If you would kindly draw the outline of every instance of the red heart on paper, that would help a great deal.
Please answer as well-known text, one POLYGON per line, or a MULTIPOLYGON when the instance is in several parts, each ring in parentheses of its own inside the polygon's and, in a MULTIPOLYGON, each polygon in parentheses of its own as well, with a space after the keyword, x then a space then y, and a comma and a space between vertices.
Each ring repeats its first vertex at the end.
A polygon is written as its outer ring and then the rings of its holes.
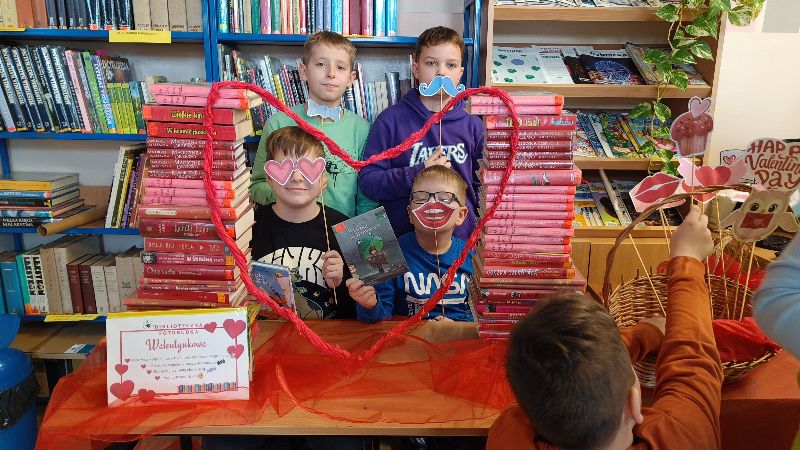
POLYGON ((237 345, 232 345, 227 348, 228 353, 237 360, 240 357, 244 350, 244 348, 242 344, 235 344, 237 345))
POLYGON ((144 403, 146 403, 154 399, 156 394, 153 390, 149 390, 141 389, 138 392, 138 398, 144 403))
POLYGON ((153 371, 148 369, 147 372, 147 374, 151 374, 152 372, 153 371))
POLYGON ((117 364, 113 367, 115 367, 115 370, 119 375, 123 375, 128 370, 128 366, 124 364, 117 364))
POLYGON ((146 364, 142 364, 139 366, 143 369, 146 368, 146 364))
POLYGON ((722 160, 724 164, 729 165, 729 166, 733 164, 737 158, 735 155, 727 155, 722 157, 722 160))
POLYGON ((116 397, 121 400, 127 400, 130 396, 134 388, 134 384, 132 380, 128 380, 121 383, 113 383, 109 389, 110 393, 116 397))
POLYGON ((128 359, 127 357, 125 360, 126 363, 129 363, 130 361, 129 357, 128 359))
POLYGON ((226 319, 223 323, 223 327, 229 336, 234 339, 242 333, 246 328, 246 323, 242 320, 226 319))
POLYGON ((215 329, 216 331, 217 326, 216 322, 211 322, 204 325, 203 328, 210 333, 214 333, 215 329))
MULTIPOLYGON (((273 95, 261 87, 249 83, 234 81, 224 81, 213 84, 206 103, 204 126, 206 133, 205 137, 204 156, 207 162, 213 163, 213 126, 215 110, 212 106, 218 97, 220 89, 233 88, 247 89, 257 94, 270 105, 283 112, 301 128, 326 145, 331 153, 342 160, 357 171, 368 165, 393 158, 410 149, 413 144, 423 138, 435 124, 440 122, 448 111, 460 104, 464 99, 477 94, 487 94, 499 98, 513 110, 513 100, 507 92, 493 87, 469 88, 451 98, 442 110, 432 115, 420 129, 412 133, 401 143, 390 149, 362 161, 355 160, 337 144, 320 130, 302 119, 273 95)), ((322 353, 335 358, 369 360, 396 335, 402 334, 404 330, 417 323, 441 301, 454 279, 458 264, 452 265, 445 276, 451 282, 442 284, 421 309, 413 316, 398 324, 372 346, 358 355, 354 355, 338 346, 324 341, 299 318, 296 313, 282 306, 261 291, 254 285, 244 264, 244 255, 235 245, 234 240, 223 230, 217 229, 218 236, 230 247, 248 290, 261 303, 270 307, 282 317, 290 322, 322 353)), ((492 218, 499 202, 489 209, 473 232, 470 240, 476 242, 484 224, 492 218)), ((205 171, 203 178, 204 187, 212 194, 216 192, 216 188, 212 181, 210 171, 205 171)), ((464 261, 468 253, 475 248, 475 243, 464 247, 457 261, 464 261)), ((292 173, 281 167, 277 175, 280 180, 292 173)), ((516 112, 512 112, 512 122, 518 132, 519 118, 516 112)), ((212 210, 212 218, 215 222, 221 220, 219 211, 212 210)), ((514 159, 518 150, 513 144, 509 160, 514 159)), ((508 178, 512 166, 508 165, 504 174, 508 178)), ((501 196, 506 191, 504 186, 496 195, 501 196)), ((264 167, 268 174, 271 169, 264 167)))
POLYGON ((722 166, 713 167, 705 166, 700 166, 695 172, 695 177, 698 182, 704 186, 725 185, 730 181, 731 175, 731 171, 728 167, 722 166))
POLYGON ((159 380, 160 378, 160 376, 155 376, 155 380, 159 380))

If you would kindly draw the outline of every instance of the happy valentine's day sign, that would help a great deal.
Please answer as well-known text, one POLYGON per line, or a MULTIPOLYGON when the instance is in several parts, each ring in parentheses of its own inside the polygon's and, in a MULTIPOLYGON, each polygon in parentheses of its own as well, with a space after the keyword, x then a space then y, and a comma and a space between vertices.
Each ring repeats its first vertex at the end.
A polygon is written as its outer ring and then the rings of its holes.
POLYGON ((220 400, 249 399, 250 354, 247 310, 243 308, 221 308, 214 310, 191 310, 115 313, 109 315, 107 322, 107 396, 109 405, 118 406, 132 399, 146 403, 155 399, 211 399, 220 400))
POLYGON ((746 163, 755 176, 757 181, 767 189, 774 189, 788 191, 793 191, 800 186, 800 143, 787 143, 777 139, 763 138, 751 142, 747 149, 746 163))

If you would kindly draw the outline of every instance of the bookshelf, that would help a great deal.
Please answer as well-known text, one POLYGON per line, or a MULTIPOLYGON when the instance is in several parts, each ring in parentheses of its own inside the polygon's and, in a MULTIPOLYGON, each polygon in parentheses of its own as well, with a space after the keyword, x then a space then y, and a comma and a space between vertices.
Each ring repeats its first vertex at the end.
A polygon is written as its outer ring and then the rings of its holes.
MULTIPOLYGON (((567 99, 588 98, 615 99, 619 98, 638 99, 652 99, 656 97, 657 85, 634 85, 630 86, 616 85, 565 84, 544 84, 501 84, 493 85, 510 92, 527 91, 552 91, 564 95, 567 99)), ((712 90, 710 86, 696 85, 690 85, 684 92, 673 86, 667 87, 663 98, 670 99, 688 99, 696 96, 701 97, 709 96, 712 90)))
MULTIPOLYGON (((91 43, 97 48, 107 48, 124 56, 126 51, 136 50, 139 46, 159 46, 168 54, 174 43, 202 49, 205 79, 215 81, 221 80, 218 55, 218 44, 243 45, 285 46, 294 47, 293 52, 307 40, 307 34, 266 34, 220 33, 218 25, 218 0, 202 0, 202 15, 205 26, 203 32, 170 32, 171 44, 109 43, 109 30, 51 29, 27 29, 19 31, 0 30, 0 44, 58 45, 75 46, 91 43)), ((136 142, 146 141, 146 135, 136 134, 4 132, 0 132, 0 166, 5 174, 13 170, 9 150, 9 140, 26 140, 136 142)), ((480 16, 484 0, 464 0, 464 39, 467 50, 464 61, 465 71, 465 82, 470 86, 477 86, 479 65, 478 54, 480 30, 480 16)), ((416 43, 417 36, 370 37, 354 36, 350 40, 359 48, 411 49, 416 43)), ((130 229, 104 228, 101 220, 63 232, 63 234, 82 234, 139 236, 138 230, 130 229)), ((35 228, 20 228, 0 227, 0 234, 12 235, 14 249, 18 251, 24 249, 23 234, 37 233, 35 228)), ((260 141, 258 136, 246 138, 246 142, 254 143, 260 141)))
MULTIPOLYGON (((654 7, 600 7, 596 8, 576 7, 549 7, 527 6, 495 6, 494 11, 494 21, 547 21, 580 22, 658 22, 662 20, 653 14, 658 9, 654 7)), ((702 12, 701 10, 686 10, 684 14, 684 20, 689 20, 696 15, 702 12)))

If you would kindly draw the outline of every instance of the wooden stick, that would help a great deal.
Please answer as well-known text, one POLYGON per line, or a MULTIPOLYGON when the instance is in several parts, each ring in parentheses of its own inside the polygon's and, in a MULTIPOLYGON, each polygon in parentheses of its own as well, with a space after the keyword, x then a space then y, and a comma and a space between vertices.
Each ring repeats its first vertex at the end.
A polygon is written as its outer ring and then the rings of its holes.
POLYGON ((723 237, 720 219, 719 209, 719 205, 718 196, 716 195, 714 196, 715 204, 715 208, 720 248, 719 261, 717 261, 717 264, 722 264, 723 280, 723 284, 725 295, 725 306, 727 311, 728 306, 729 296, 727 288, 727 277, 725 265, 725 255, 723 241, 723 237))
POLYGON ((629 234, 628 236, 636 253, 642 267, 659 305, 660 308, 665 317, 666 315, 665 309, 661 301, 657 291, 649 275, 649 272, 637 247, 634 240, 632 235, 629 234))
MULTIPOLYGON (((737 310, 738 304, 738 294, 741 284, 737 277, 736 284, 736 289, 734 299, 733 310, 733 314, 728 316, 728 318, 734 317, 737 310)), ((739 266, 739 270, 741 270, 744 250, 744 246, 740 246, 738 260, 739 266)))
MULTIPOLYGON (((327 252, 331 251, 329 235, 328 231, 327 218, 325 211, 325 205, 323 192, 321 190, 320 196, 322 211, 323 218, 325 231, 325 235, 327 247, 327 252)), ((336 286, 331 289, 333 290, 334 304, 338 304, 338 302, 336 290, 336 286)))
POLYGON ((665 214, 664 215, 663 208, 659 208, 659 212, 661 217, 662 226, 662 230, 664 231, 665 240, 668 248, 668 250, 671 254, 671 250, 670 237, 668 234, 668 225, 665 214))
POLYGON ((738 317, 738 320, 741 321, 743 317, 746 304, 746 298, 751 272, 756 242, 752 242, 751 251, 750 255, 745 284, 743 288, 743 294, 741 310, 738 317))
MULTIPOLYGON (((435 227, 434 229, 434 234, 436 250, 437 270, 437 276, 439 280, 439 285, 441 289, 442 284, 441 273, 440 263, 440 259, 438 251, 438 237, 435 227)), ((442 318, 446 317, 445 316, 445 309, 444 298, 443 296, 441 302, 442 314, 442 318)))

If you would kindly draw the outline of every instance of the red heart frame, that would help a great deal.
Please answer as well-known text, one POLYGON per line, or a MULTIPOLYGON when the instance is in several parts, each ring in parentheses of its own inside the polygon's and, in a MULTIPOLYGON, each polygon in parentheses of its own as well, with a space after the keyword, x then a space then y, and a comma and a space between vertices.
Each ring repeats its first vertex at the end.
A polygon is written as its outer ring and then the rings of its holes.
POLYGON ((485 223, 494 216, 495 211, 502 202, 513 165, 507 165, 496 200, 474 229, 461 253, 446 273, 441 286, 417 314, 398 324, 368 350, 355 355, 340 347, 329 343, 312 330, 292 311, 284 308, 255 286, 249 275, 245 258, 233 239, 225 232, 216 200, 216 188, 211 179, 213 160, 213 132, 214 104, 219 96, 219 90, 225 88, 247 89, 257 94, 267 103, 286 114, 297 123, 299 127, 324 143, 332 153, 357 170, 375 162, 395 157, 406 151, 417 141, 455 105, 464 98, 478 94, 488 94, 500 98, 508 109, 513 121, 509 161, 514 161, 519 147, 519 127, 518 116, 511 97, 506 91, 491 87, 469 88, 450 100, 443 109, 432 116, 421 129, 413 133, 403 142, 364 161, 356 161, 320 130, 304 121, 269 92, 260 87, 249 83, 234 81, 224 81, 213 84, 206 103, 204 126, 206 133, 203 169, 207 203, 212 212, 212 220, 219 236, 229 247, 249 293, 296 327, 299 333, 324 354, 333 357, 361 361, 371 360, 393 337, 399 335, 407 328, 421 321, 442 299, 452 283, 457 269, 463 264, 469 251, 475 248, 485 223))

